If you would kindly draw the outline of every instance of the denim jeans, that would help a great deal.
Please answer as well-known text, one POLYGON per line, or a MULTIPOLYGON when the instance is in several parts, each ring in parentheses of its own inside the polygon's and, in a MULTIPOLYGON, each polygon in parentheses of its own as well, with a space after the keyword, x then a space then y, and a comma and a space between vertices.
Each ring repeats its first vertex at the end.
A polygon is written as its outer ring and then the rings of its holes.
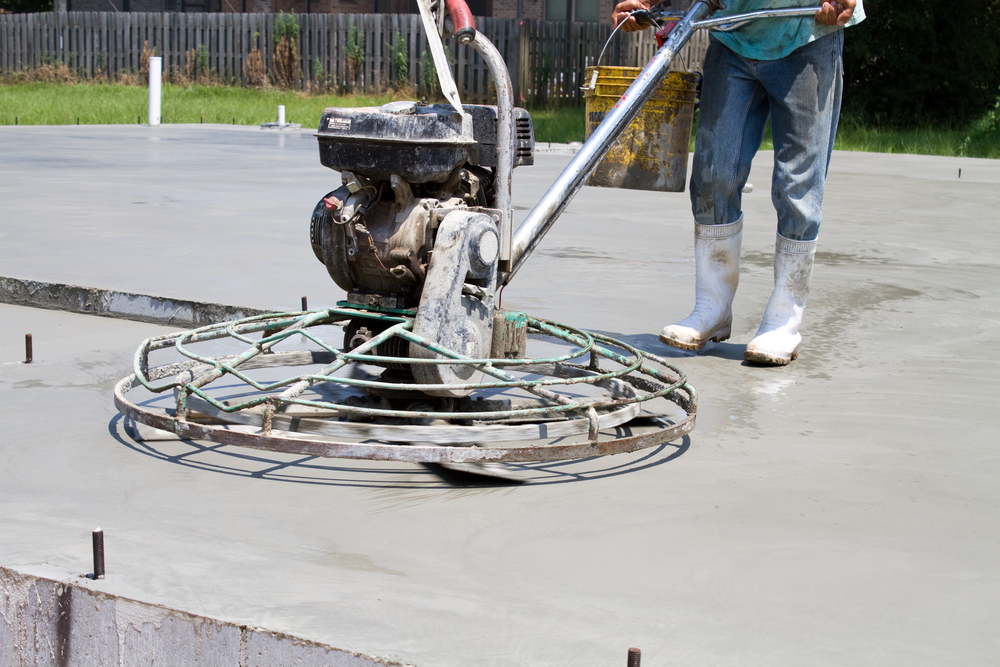
POLYGON ((694 219, 705 226, 736 222, 742 214, 742 190, 748 179, 752 160, 759 147, 767 121, 770 116, 774 148, 774 165, 771 193, 778 220, 778 233, 787 239, 809 241, 818 238, 824 185, 837 127, 841 103, 843 31, 839 30, 797 49, 782 60, 747 60, 711 37, 704 64, 704 79, 690 189, 694 219))

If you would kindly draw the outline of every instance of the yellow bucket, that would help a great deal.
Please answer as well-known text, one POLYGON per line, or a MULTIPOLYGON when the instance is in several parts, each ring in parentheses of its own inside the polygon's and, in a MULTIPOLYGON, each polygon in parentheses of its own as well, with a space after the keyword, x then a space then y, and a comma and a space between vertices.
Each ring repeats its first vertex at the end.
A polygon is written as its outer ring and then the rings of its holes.
MULTIPOLYGON (((637 116, 590 175, 586 185, 605 187, 671 192, 683 192, 685 188, 690 138, 697 91, 697 73, 671 72, 637 116)), ((591 67, 586 70, 586 80, 590 85, 584 89, 586 119, 586 138, 601 123, 642 69, 637 67, 591 67)))

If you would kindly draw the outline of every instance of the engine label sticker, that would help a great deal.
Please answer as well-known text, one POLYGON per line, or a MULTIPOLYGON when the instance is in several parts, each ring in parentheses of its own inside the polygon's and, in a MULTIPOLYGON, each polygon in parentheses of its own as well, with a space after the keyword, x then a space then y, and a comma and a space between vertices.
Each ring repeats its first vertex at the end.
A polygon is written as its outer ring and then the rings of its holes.
POLYGON ((351 126, 351 119, 347 118, 342 118, 332 117, 328 119, 327 129, 332 130, 350 130, 351 126))

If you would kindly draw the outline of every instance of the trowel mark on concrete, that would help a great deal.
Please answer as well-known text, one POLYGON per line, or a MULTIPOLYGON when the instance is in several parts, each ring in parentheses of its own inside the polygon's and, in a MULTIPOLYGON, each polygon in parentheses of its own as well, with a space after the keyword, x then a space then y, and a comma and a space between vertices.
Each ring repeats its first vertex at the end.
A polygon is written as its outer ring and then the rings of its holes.
POLYGON ((302 548, 324 553, 330 556, 324 560, 331 561, 333 564, 346 569, 369 572, 374 572, 398 576, 407 576, 404 572, 378 566, 373 563, 369 557, 363 554, 337 552, 310 545, 301 545, 302 548))
POLYGON ((538 254, 541 255, 564 259, 579 259, 609 261, 619 261, 619 258, 606 253, 596 251, 592 249, 580 247, 560 247, 562 248, 538 250, 538 254))
POLYGON ((865 313, 881 309, 890 303, 925 296, 922 292, 892 284, 864 282, 844 291, 826 291, 821 294, 813 294, 811 308, 807 310, 803 327, 804 345, 808 344, 810 361, 806 365, 810 368, 822 366, 828 361, 828 356, 835 353, 841 360, 846 349, 857 347, 858 338, 845 335, 846 329, 860 320, 865 313))
MULTIPOLYGON (((816 265, 833 266, 865 266, 893 264, 893 259, 889 257, 884 257, 864 255, 855 255, 843 253, 816 251, 815 260, 816 265)), ((774 262, 774 253, 763 251, 742 252, 741 261, 744 265, 768 269, 772 267, 774 262)))

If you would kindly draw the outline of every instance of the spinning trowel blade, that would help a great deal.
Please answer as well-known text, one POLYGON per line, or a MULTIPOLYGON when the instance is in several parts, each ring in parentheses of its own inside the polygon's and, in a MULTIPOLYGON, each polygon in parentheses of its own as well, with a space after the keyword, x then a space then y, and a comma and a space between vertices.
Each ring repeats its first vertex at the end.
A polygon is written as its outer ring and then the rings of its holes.
POLYGON ((442 92, 448 100, 460 114, 464 114, 458 91, 445 52, 444 47, 437 29, 431 10, 431 0, 416 0, 432 56, 442 92))
POLYGON ((531 471, 498 463, 474 463, 444 463, 424 464, 426 468, 433 471, 443 479, 459 486, 483 484, 484 483, 521 484, 527 482, 532 476, 531 471))

